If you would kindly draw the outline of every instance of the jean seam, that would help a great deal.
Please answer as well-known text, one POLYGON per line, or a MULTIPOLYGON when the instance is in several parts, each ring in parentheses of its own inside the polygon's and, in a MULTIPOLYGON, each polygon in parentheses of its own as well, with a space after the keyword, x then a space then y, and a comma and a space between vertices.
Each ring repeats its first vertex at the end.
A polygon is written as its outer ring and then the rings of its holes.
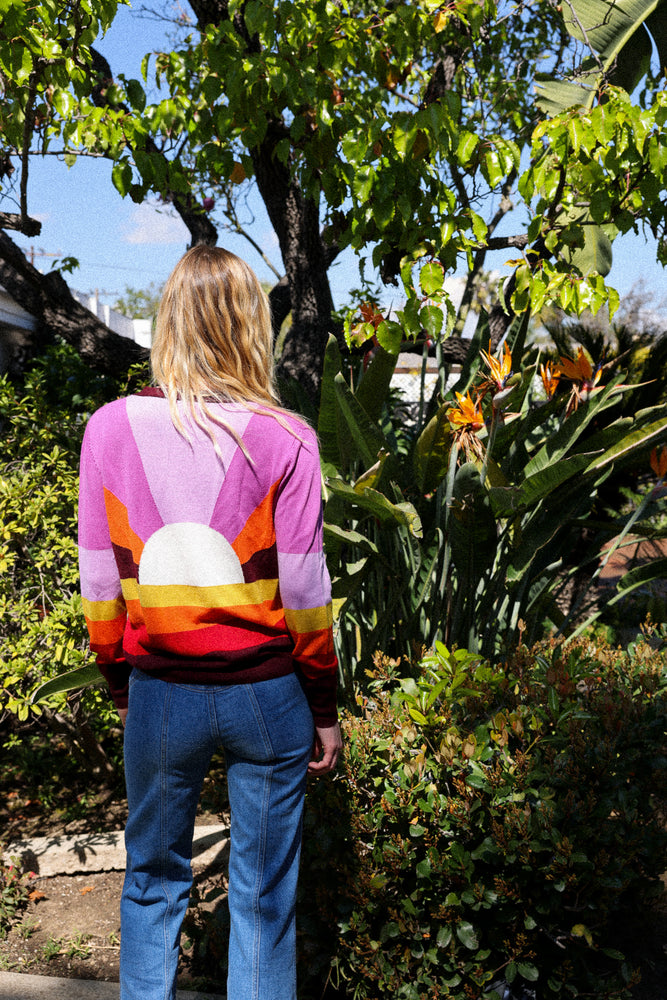
POLYGON ((264 777, 262 805, 260 839, 258 846, 257 873, 253 896, 254 926, 255 935, 254 948, 253 1000, 260 1000, 260 983, 259 979, 261 963, 261 940, 262 936, 261 919, 261 891, 263 883, 266 854, 267 829, 273 767, 271 766, 264 777))
POLYGON ((170 952, 168 934, 169 919, 172 911, 172 899, 168 888, 167 869, 167 853, 168 845, 167 841, 168 817, 167 788, 168 748, 168 720, 172 691, 171 687, 167 685, 163 706, 163 714, 161 732, 160 765, 160 797, 161 801, 160 836, 160 884, 167 902, 163 916, 163 962, 164 992, 165 1000, 170 1000, 167 994, 169 987, 169 956, 170 952))
MULTIPOLYGON (((253 979, 253 1000, 260 1000, 260 985, 259 978, 261 963, 261 891, 263 883, 266 854, 267 829, 272 780, 274 767, 270 765, 267 770, 264 779, 263 788, 260 835, 258 847, 257 872, 253 896, 254 928, 254 935, 253 962, 254 966, 253 979)), ((247 694, 267 751, 275 758, 275 752, 256 693, 252 685, 248 685, 247 694)))

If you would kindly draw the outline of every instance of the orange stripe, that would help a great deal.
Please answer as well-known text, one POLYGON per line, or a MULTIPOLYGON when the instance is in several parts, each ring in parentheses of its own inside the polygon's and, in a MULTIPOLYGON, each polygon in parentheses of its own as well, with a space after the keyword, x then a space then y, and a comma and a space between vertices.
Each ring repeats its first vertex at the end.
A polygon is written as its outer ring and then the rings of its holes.
POLYGON ((240 607, 237 614, 233 607, 224 608, 162 607, 143 607, 143 618, 147 631, 152 634, 181 632, 204 628, 214 625, 232 625, 238 622, 240 627, 258 624, 269 629, 285 630, 284 616, 282 608, 274 608, 269 602, 258 605, 240 607))
POLYGON ((105 487, 104 489, 105 505, 110 532, 111 541, 130 550, 136 564, 139 563, 143 549, 144 543, 135 533, 129 523, 127 508, 118 498, 105 487))
POLYGON ((292 636, 295 644, 294 653, 295 658, 300 660, 317 659, 321 660, 323 656, 328 657, 333 657, 333 644, 331 631, 327 629, 292 636))
POLYGON ((127 615, 130 621, 134 624, 143 621, 143 611, 139 599, 133 599, 127 600, 126 598, 126 603, 127 615))
POLYGON ((275 541, 275 533, 273 521, 273 510, 275 495, 278 488, 278 481, 275 482, 265 498, 251 514, 236 539, 232 542, 232 546, 242 564, 246 562, 257 552, 271 547, 275 541))
POLYGON ((116 643, 122 637, 124 630, 126 618, 124 614, 111 621, 96 621, 86 618, 87 625, 91 640, 91 645, 97 647, 116 643))

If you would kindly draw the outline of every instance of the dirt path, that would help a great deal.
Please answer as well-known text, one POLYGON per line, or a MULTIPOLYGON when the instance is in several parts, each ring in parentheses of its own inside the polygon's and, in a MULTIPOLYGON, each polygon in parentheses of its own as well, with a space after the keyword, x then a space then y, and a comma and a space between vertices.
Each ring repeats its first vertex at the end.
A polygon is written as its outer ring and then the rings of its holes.
MULTIPOLYGON (((33 881, 30 902, 4 940, 0 940, 0 970, 58 977, 118 981, 119 972, 120 919, 119 908, 124 872, 118 870, 82 874, 39 877, 33 881)), ((194 989, 201 985, 210 991, 225 994, 224 983, 192 976, 191 967, 192 954, 186 943, 179 967, 179 989, 194 989)), ((227 886, 222 865, 218 864, 195 873, 196 899, 203 897, 213 888, 227 886)), ((207 905, 198 901, 196 905, 202 911, 207 905)))

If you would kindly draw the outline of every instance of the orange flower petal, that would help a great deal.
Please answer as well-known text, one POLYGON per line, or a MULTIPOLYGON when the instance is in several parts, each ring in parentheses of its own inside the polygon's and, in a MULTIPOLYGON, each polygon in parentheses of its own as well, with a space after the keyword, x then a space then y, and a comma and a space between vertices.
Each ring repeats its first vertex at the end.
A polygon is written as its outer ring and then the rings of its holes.
POLYGON ((659 454, 657 448, 655 448, 651 451, 650 458, 650 462, 651 468, 658 478, 659 479, 663 479, 667 474, 667 446, 663 446, 659 454))

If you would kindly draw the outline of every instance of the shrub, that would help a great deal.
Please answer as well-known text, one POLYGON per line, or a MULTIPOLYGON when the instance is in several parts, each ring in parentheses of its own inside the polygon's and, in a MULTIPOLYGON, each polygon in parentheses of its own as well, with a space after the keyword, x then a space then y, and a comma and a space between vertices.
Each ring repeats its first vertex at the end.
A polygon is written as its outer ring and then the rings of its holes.
POLYGON ((8 865, 3 859, 4 845, 0 844, 0 940, 4 940, 13 923, 28 904, 31 883, 35 876, 34 872, 23 873, 15 863, 13 858, 8 865))
POLYGON ((31 705, 31 694, 41 682, 91 661, 80 598, 76 531, 79 451, 86 421, 91 411, 122 392, 119 382, 91 373, 73 350, 62 345, 48 350, 27 375, 23 387, 17 387, 5 377, 0 379, 0 616, 4 624, 0 653, 0 716, 10 719, 12 730, 38 719, 68 739, 81 764, 111 774, 112 768, 98 740, 116 718, 110 700, 97 688, 49 699, 48 705, 31 705))
POLYGON ((354 1000, 389 998, 419 1000, 539 996, 543 1000, 571 995, 627 998, 633 974, 615 947, 612 919, 633 901, 659 889, 667 842, 663 811, 667 797, 667 672, 664 653, 642 640, 625 652, 581 639, 566 646, 550 642, 519 651, 501 670, 461 650, 450 654, 442 645, 422 659, 417 680, 401 680, 397 663, 377 655, 372 681, 374 692, 359 718, 347 717, 344 771, 332 782, 315 783, 309 791, 301 891, 302 977, 305 997, 320 974, 312 941, 326 942, 332 978, 354 1000))

